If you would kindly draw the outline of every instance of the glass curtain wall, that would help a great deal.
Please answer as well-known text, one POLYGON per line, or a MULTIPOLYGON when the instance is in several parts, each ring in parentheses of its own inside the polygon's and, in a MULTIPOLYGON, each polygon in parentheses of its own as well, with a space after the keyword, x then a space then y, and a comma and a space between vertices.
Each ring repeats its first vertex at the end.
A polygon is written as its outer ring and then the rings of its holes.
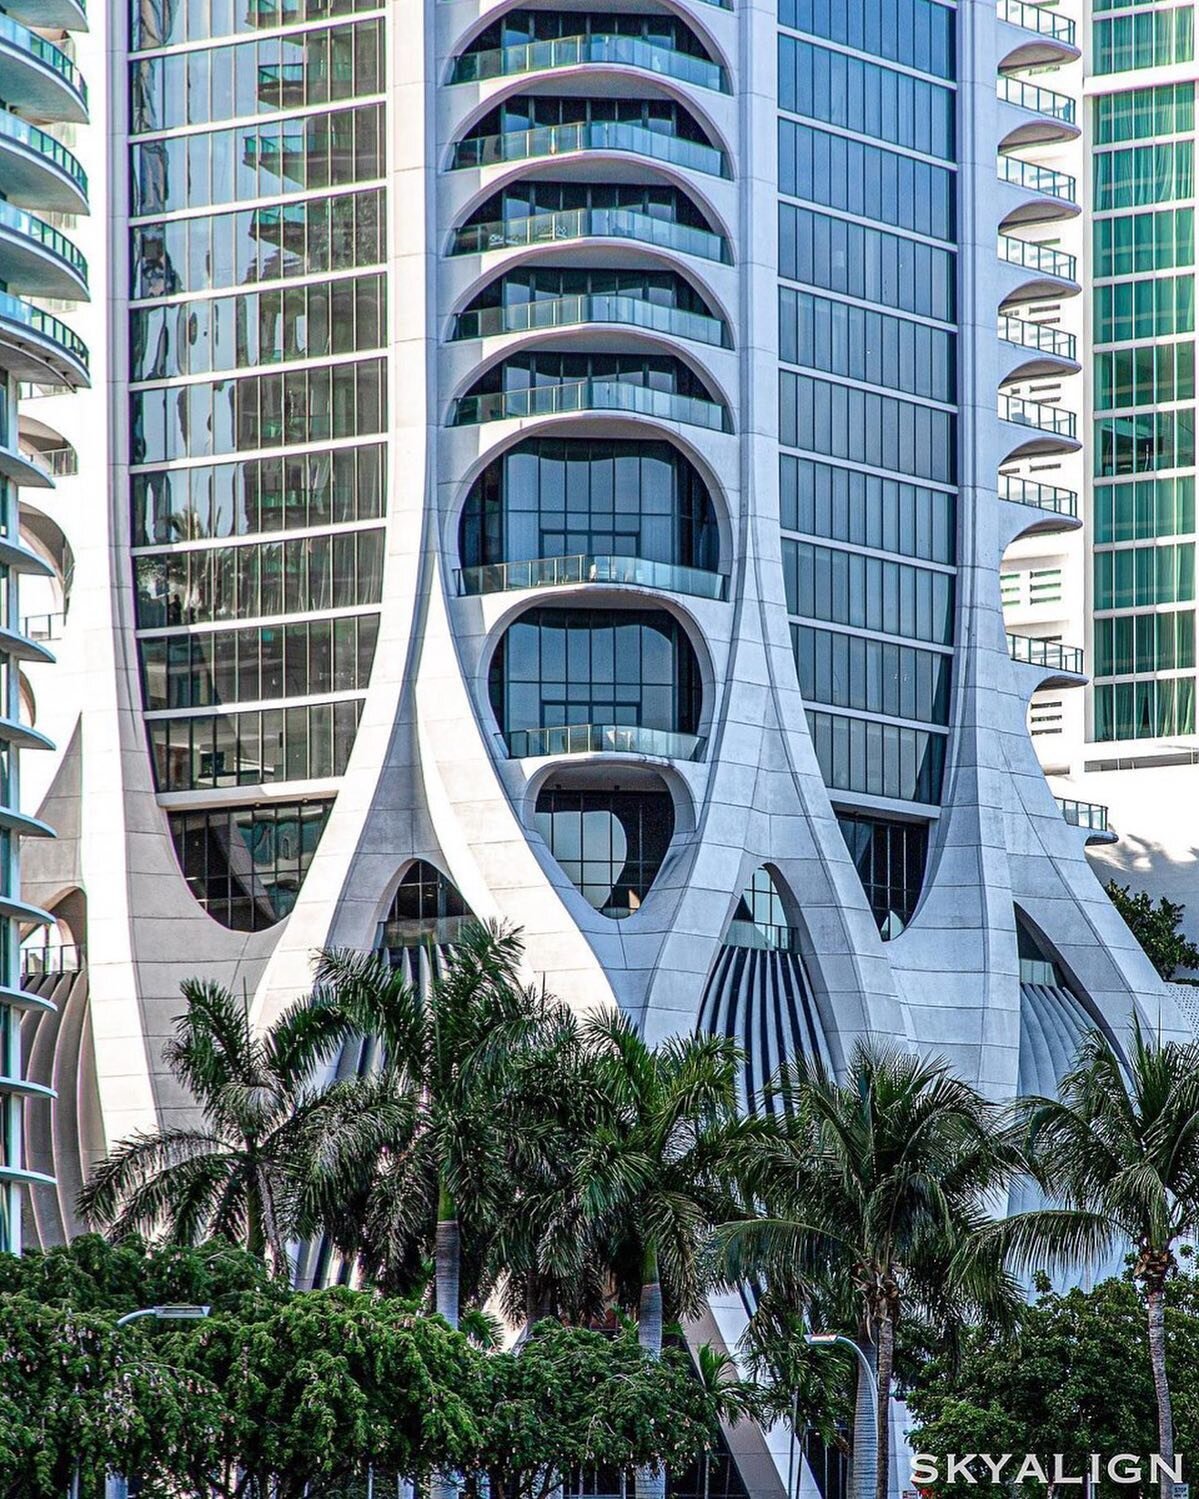
POLYGON ((130 431, 133 562, 144 710, 157 785, 161 792, 263 785, 279 798, 247 806, 174 812, 172 828, 182 868, 200 905, 224 925, 251 930, 279 920, 291 907, 332 803, 296 797, 295 782, 335 780, 346 768, 373 662, 382 584, 387 402, 385 13, 374 0, 183 0, 149 0, 135 7, 130 65, 131 194, 130 431))

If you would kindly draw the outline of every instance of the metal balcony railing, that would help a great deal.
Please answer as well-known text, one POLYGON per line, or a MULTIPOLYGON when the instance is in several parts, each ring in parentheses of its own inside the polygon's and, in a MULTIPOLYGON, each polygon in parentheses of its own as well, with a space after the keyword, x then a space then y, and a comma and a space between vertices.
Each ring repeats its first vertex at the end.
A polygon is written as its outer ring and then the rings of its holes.
POLYGON ((999 482, 999 497, 1010 501, 1075 518, 1078 513, 1078 497, 1076 493, 1067 489, 1010 476, 1001 476, 999 482))
POLYGON ((1103 805, 1055 797, 1057 803, 1065 821, 1072 825, 1089 831, 1102 832, 1109 832, 1108 817, 1108 808, 1103 805))
POLYGON ((725 178, 731 174, 724 152, 712 146, 680 136, 660 133, 637 123, 608 120, 595 120, 532 128, 463 139, 454 147, 453 168, 477 168, 516 161, 531 160, 591 150, 628 152, 690 170, 725 178))
POLYGON ((598 378, 461 397, 456 403, 450 425, 474 425, 495 421, 587 411, 608 411, 627 412, 719 431, 731 431, 729 416, 723 406, 701 398, 685 396, 615 379, 606 380, 598 378))
POLYGON ((1027 349, 1032 349, 1076 362, 1077 341, 1075 335, 1065 330, 1030 320, 1002 314, 998 322, 999 337, 1005 341, 1027 349))
POLYGON ((502 738, 509 757, 518 759, 552 756, 595 753, 641 754, 684 761, 694 761, 702 758, 706 741, 700 736, 637 726, 582 724, 522 730, 509 730, 502 738))
POLYGON ((800 935, 797 928, 742 920, 732 920, 723 939, 725 946, 758 950, 800 952, 800 935))
POLYGON ((471 596, 516 590, 593 583, 606 584, 628 584, 717 600, 725 598, 727 580, 722 575, 697 568, 634 557, 594 555, 569 556, 483 565, 461 569, 458 574, 460 595, 471 596))
POLYGON ((999 254, 1001 259, 1013 264, 1067 281, 1077 281, 1077 266, 1076 257, 1053 247, 1007 235, 1001 235, 999 239, 999 254))
POLYGON ((43 614, 27 616, 22 620, 22 634, 32 640, 42 642, 61 638, 67 615, 65 610, 43 614))
POLYGON ((79 944, 46 944, 39 946, 26 946, 21 949, 21 962, 22 976, 28 978, 77 972, 81 970, 85 961, 85 948, 79 944))
POLYGON ((1064 671, 1079 676, 1084 675, 1084 654, 1081 648, 1065 645, 1060 641, 1037 637, 1032 637, 1008 632, 1007 639, 1009 653, 1011 660, 1053 670, 1064 671))
POLYGON ((1077 202, 1077 180, 1069 174, 1050 168, 1032 164, 1018 157, 1005 153, 998 156, 997 170, 1001 180, 1044 196, 1072 204, 1077 202))
POLYGON ((593 64, 625 66, 711 90, 729 92, 724 68, 708 59, 639 37, 603 33, 550 39, 461 54, 455 61, 450 81, 457 84, 593 64))
POLYGON ((1071 125, 1076 121, 1076 105, 1072 97, 1003 73, 998 79, 997 92, 999 98, 1038 115, 1071 125))
POLYGON ((997 8, 1000 19, 1025 29, 1061 42, 1068 46, 1075 46, 1075 24, 1073 20, 1059 11, 1046 6, 1029 3, 1025 0, 998 0, 997 8))
POLYGON ((1033 401, 1011 396, 1001 395, 999 399, 999 414, 1002 419, 1049 434, 1076 440, 1077 419, 1075 413, 1049 403, 1033 401))
POLYGON ((455 231, 450 254, 482 254, 490 251, 591 238, 614 238, 630 240, 724 264, 731 263, 731 254, 724 238, 707 230, 662 219, 632 208, 584 208, 518 217, 466 226, 455 231))
POLYGON ((523 302, 465 312, 456 318, 453 336, 458 341, 595 323, 628 326, 720 347, 729 344, 724 322, 713 317, 651 302, 633 295, 601 293, 523 302))

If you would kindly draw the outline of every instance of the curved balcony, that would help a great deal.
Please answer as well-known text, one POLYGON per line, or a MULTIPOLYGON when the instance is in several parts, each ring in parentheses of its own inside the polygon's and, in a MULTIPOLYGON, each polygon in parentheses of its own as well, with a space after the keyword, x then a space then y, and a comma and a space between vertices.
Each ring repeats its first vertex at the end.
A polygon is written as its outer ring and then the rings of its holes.
POLYGON ((1027 34, 1017 40, 1013 49, 1004 57, 1003 68, 1027 67, 1072 61, 1080 55, 1077 44, 1075 23, 1070 17, 1047 5, 1030 3, 1026 0, 997 0, 997 18, 1027 34))
POLYGON ((27 25, 41 28, 85 32, 89 29, 86 8, 86 0, 12 0, 6 7, 8 13, 27 25))
POLYGON ((1004 221, 1006 226, 1075 216, 1080 212, 1076 179, 1069 174, 1047 167, 1032 164, 1018 157, 1001 153, 996 160, 999 181, 1035 195, 1032 199, 1018 205, 1009 212, 1004 221))
POLYGON ((1013 476, 1001 476, 999 480, 998 493, 1000 499, 1041 510, 1048 516, 1078 523, 1078 496, 1074 491, 1013 476))
POLYGON ((733 261, 728 242, 720 234, 659 218, 636 210, 617 208, 585 208, 518 217, 466 226, 454 231, 449 254, 480 254, 503 249, 515 249, 594 238, 626 240, 727 265, 733 261))
POLYGON ((726 326, 720 319, 655 303, 631 295, 594 293, 541 300, 533 300, 463 312, 456 318, 451 339, 461 341, 598 324, 618 325, 718 347, 732 346, 726 326))
POLYGON ((998 413, 1001 419, 1028 430, 1030 434, 1015 453, 1006 455, 1008 460, 1018 456, 1049 452, 1075 452, 1080 446, 1077 437, 1077 419, 1074 412, 1049 403, 1001 394, 999 398, 998 413))
POLYGON ((87 86, 76 65, 60 48, 0 11, 0 95, 9 107, 23 109, 40 119, 87 123, 87 86))
POLYGON ((1002 261, 1029 271, 1035 279, 1020 284, 1007 298, 1007 302, 1041 300, 1077 295, 1081 289, 1078 281, 1076 257, 1052 246, 1044 245, 1009 235, 999 235, 998 254, 1002 261))
POLYGON ((8 200, 16 205, 46 211, 84 213, 88 211, 86 172, 76 157, 54 137, 7 111, 0 111, 0 175, 8 200))
POLYGON ((722 575, 697 568, 660 562, 640 557, 577 555, 490 564, 460 569, 458 573, 459 593, 466 597, 509 591, 590 584, 624 584, 720 601, 726 598, 727 579, 722 575))
POLYGON ((584 724, 532 729, 510 730, 500 736, 509 758, 518 759, 551 757, 583 754, 626 754, 684 761, 697 761, 703 758, 707 740, 697 735, 647 728, 641 726, 584 724))
POLYGON ((1014 128, 1004 141, 1004 148, 1076 139, 1081 132, 1076 119, 1076 104, 1072 97, 1008 74, 1000 74, 997 83, 997 95, 1000 100, 1028 113, 1032 118, 1014 128))
POLYGON ((1064 819, 1067 823, 1088 832, 1087 843, 1115 843, 1119 836, 1109 827, 1107 806, 1054 796, 1064 819))
POLYGON ((1015 662, 1041 669, 1046 674, 1041 686, 1065 686, 1085 684, 1084 654, 1081 648, 1065 645, 1061 641, 1007 632, 1008 655, 1015 662))
POLYGON ((455 401, 450 426, 475 425, 498 421, 596 411, 627 413, 724 432, 732 432, 731 418, 723 405, 697 397, 685 396, 615 379, 595 378, 465 396, 455 401))
POLYGON ((461 54, 455 61, 449 80, 451 84, 473 83, 591 65, 611 65, 645 72, 685 84, 729 94, 731 88, 724 68, 709 59, 633 36, 599 33, 544 40, 461 54))
POLYGON ((998 321, 998 333, 1000 340, 1028 352, 1030 357, 1021 361, 1018 368, 1005 379, 1028 378, 1057 373, 1078 373, 1081 367, 1077 359, 1077 341, 1074 335, 1065 330, 1030 320, 1001 314, 998 321))
POLYGON ((74 387, 88 384, 88 350, 80 337, 54 316, 5 292, 0 292, 0 367, 17 375, 18 379, 74 387))
POLYGON ((88 296, 87 261, 81 251, 63 234, 40 219, 0 199, 0 277, 11 291, 25 295, 80 299, 88 296))
POLYGON ((621 121, 595 120, 575 123, 541 126, 486 136, 468 137, 455 144, 451 166, 456 170, 557 157, 585 151, 630 153, 687 170, 723 178, 732 176, 725 153, 715 147, 677 135, 661 134, 640 124, 621 121))

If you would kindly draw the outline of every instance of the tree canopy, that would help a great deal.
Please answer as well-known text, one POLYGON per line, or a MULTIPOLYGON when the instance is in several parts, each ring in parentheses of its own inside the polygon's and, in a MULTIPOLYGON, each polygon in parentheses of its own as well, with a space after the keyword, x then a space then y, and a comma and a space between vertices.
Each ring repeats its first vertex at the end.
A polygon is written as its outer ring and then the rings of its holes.
POLYGON ((1113 903, 1161 977, 1166 980, 1172 980, 1180 968, 1189 970, 1199 968, 1199 947, 1179 931, 1185 911, 1185 905, 1172 902, 1163 895, 1155 904, 1145 891, 1133 893, 1130 886, 1122 886, 1112 879, 1105 888, 1113 903))

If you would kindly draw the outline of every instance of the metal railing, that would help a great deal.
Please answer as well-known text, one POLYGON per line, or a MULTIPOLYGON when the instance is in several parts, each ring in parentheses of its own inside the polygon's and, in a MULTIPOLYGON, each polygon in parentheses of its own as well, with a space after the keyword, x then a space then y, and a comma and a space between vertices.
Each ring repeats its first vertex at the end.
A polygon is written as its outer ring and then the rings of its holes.
POLYGON ((727 432, 732 428, 726 408, 702 398, 683 396, 614 379, 590 379, 461 397, 455 404, 450 425, 474 425, 495 421, 593 410, 627 412, 727 432))
POLYGON ((54 137, 7 111, 0 110, 0 132, 32 152, 46 159, 71 179, 82 195, 86 197, 88 189, 87 174, 78 159, 54 137))
POLYGON ((1033 349, 1072 361, 1076 361, 1076 336, 1065 330, 1027 319, 1001 314, 998 323, 998 331, 1000 339, 1024 348, 1033 349))
POLYGON ((481 254, 489 251, 590 238, 610 238, 627 239, 725 264, 732 263, 728 242, 721 236, 704 229, 659 218, 635 209, 598 207, 558 211, 465 226, 455 231, 450 248, 450 254, 481 254))
POLYGON ((1059 249, 1009 235, 1000 235, 999 240, 999 257, 1009 263, 1069 281, 1077 281, 1077 266, 1076 257, 1059 249))
POLYGON ((608 584, 628 584, 717 600, 725 598, 727 579, 720 574, 688 566, 665 563, 637 557, 580 554, 569 556, 481 565, 458 570, 459 594, 471 596, 516 590, 593 583, 608 584))
POLYGON ((462 54, 456 59, 449 82, 456 84, 592 64, 622 65, 716 91, 729 92, 725 69, 708 59, 636 36, 596 33, 542 40, 462 54))
POLYGON ((44 975, 74 973, 81 970, 85 961, 85 948, 80 944, 47 944, 34 947, 27 946, 21 948, 21 968, 23 977, 30 978, 44 975))
POLYGON ((1054 199, 1072 204, 1077 202, 1077 180, 1069 174, 1051 168, 1033 164, 1013 155, 1003 153, 998 156, 997 168, 1000 180, 1054 199))
POLYGON ((1055 91, 1002 73, 998 78, 997 93, 999 98, 1038 115, 1073 125, 1076 118, 1076 106, 1073 98, 1055 91))
POLYGON ((0 292, 0 319, 21 324, 37 334, 53 342, 86 370, 89 358, 87 347, 79 336, 57 318, 41 309, 7 292, 0 292))
POLYGON ((85 283, 87 279, 87 259, 68 237, 42 220, 18 208, 6 200, 0 199, 0 229, 6 229, 18 235, 36 242, 70 267, 85 283))
POLYGON ((795 952, 800 950, 800 935, 797 929, 789 927, 742 920, 733 920, 729 924, 723 940, 724 946, 761 950, 795 952))
POLYGON ((1022 28, 1064 43, 1072 47, 1075 43, 1075 23, 1071 18, 1047 6, 1029 3, 1025 0, 998 0, 997 10, 1000 18, 1022 28))
POLYGON ((592 150, 630 152, 687 169, 725 178, 731 174, 724 152, 712 146, 677 135, 662 134, 637 123, 607 120, 592 120, 511 131, 488 136, 468 137, 455 144, 452 166, 457 170, 592 150))
POLYGON ((79 458, 78 451, 70 445, 50 449, 42 450, 35 455, 37 460, 53 477, 65 477, 77 475, 79 471, 79 458))
POLYGON ((1001 395, 999 399, 999 415, 1003 419, 1053 435, 1076 440, 1077 420, 1075 413, 1049 403, 1033 401, 1018 397, 1001 395))
POLYGON ((22 634, 29 639, 35 641, 49 641, 61 638, 64 624, 67 616, 65 611, 57 611, 52 613, 33 615, 24 617, 22 623, 22 634))
POLYGON ((8 43, 16 50, 28 53, 61 77, 86 109, 87 103, 87 85, 79 70, 70 57, 58 47, 35 32, 20 24, 0 11, 0 43, 8 43))
POLYGON ((700 736, 637 726, 584 724, 507 731, 502 737, 508 756, 515 759, 594 753, 642 754, 685 761, 696 761, 703 757, 705 740, 700 736))
POLYGON ((1109 832, 1108 817, 1108 808, 1103 805, 1055 797, 1064 820, 1072 825, 1089 831, 1102 832, 1109 832))
POLYGON ((1076 518, 1078 512, 1078 497, 1076 493, 1067 489, 1010 476, 1001 476, 999 482, 999 497, 1013 502, 1076 518))
POLYGON ((640 297, 622 294, 595 293, 516 303, 464 312, 455 321, 453 339, 472 339, 595 323, 621 324, 720 347, 729 345, 725 324, 714 317, 652 302, 640 297))
POLYGON ((1009 655, 1013 661, 1053 670, 1065 671, 1075 675, 1084 675, 1084 654, 1081 648, 1065 645, 1060 641, 1008 632, 1007 637, 1009 655))

